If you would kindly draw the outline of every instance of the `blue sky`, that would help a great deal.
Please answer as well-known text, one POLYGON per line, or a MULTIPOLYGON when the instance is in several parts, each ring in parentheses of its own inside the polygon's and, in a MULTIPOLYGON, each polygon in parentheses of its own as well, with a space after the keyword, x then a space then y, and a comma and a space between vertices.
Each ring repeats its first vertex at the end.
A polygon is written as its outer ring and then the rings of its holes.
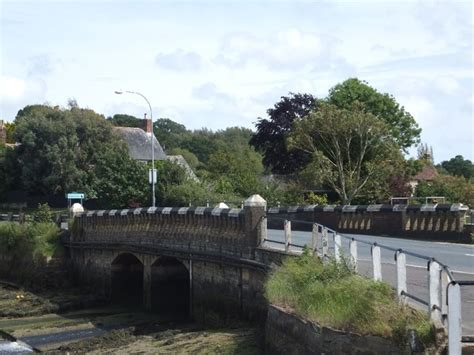
POLYGON ((423 130, 422 141, 432 145, 436 162, 461 154, 474 161, 473 76, 473 6, 471 2, 447 1, 190 1, 20 1, 0 0, 1 22, 1 47, 0 118, 11 121, 19 110, 27 104, 42 103, 65 106, 69 98, 75 98, 81 107, 88 107, 107 116, 122 112, 140 117, 147 111, 146 103, 137 95, 114 95, 116 89, 139 91, 152 103, 154 118, 167 117, 191 128, 221 129, 230 126, 253 127, 258 117, 265 117, 267 109, 289 92, 307 92, 323 98, 332 86, 350 77, 358 77, 382 92, 389 92, 413 115, 423 130))

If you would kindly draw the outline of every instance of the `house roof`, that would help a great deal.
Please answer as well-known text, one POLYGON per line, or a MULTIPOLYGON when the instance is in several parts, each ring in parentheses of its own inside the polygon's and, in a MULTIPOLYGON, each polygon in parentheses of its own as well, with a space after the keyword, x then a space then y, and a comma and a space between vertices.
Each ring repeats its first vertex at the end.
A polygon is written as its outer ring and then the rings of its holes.
POLYGON ((186 172, 189 178, 195 181, 199 180, 192 169, 188 163, 182 155, 168 155, 167 158, 170 161, 182 167, 186 172))
POLYGON ((421 172, 414 176, 413 180, 420 181, 432 181, 438 176, 438 172, 434 166, 432 165, 425 165, 422 170, 421 172))
MULTIPOLYGON (((151 142, 150 140, 152 136, 151 134, 146 132, 140 128, 132 127, 114 127, 114 130, 120 135, 121 135, 126 142, 128 146, 130 155, 133 159, 137 160, 146 161, 152 161, 151 157, 152 153, 151 148, 151 142)), ((167 158, 160 144, 153 134, 153 138, 154 156, 155 160, 166 160, 167 158)))

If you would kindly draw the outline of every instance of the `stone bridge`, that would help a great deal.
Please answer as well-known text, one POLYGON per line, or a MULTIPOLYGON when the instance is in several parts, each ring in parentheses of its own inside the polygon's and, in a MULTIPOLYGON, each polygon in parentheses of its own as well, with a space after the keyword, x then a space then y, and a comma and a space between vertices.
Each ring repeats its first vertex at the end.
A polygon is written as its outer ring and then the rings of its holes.
MULTIPOLYGON (((266 237, 267 219, 266 202, 257 194, 246 200, 242 209, 226 209, 197 207, 132 209, 126 210, 90 211, 76 217, 69 239, 65 242, 77 280, 116 302, 145 307, 163 313, 183 314, 205 322, 221 321, 230 318, 262 319, 266 314, 267 305, 264 296, 264 283, 266 275, 272 264, 280 262, 284 252, 262 248, 262 242, 266 237)), ((268 226, 278 226, 284 218, 324 224, 339 230, 356 233, 389 234, 403 232, 415 236, 431 234, 436 238, 447 236, 457 238, 465 236, 463 229, 463 219, 466 209, 461 206, 427 206, 402 208, 376 205, 372 206, 310 206, 268 210, 268 226)))
POLYGON ((265 317, 266 305, 263 294, 263 285, 266 273, 273 258, 279 258, 281 254, 259 249, 262 230, 262 221, 266 211, 266 202, 257 195, 245 200, 244 209, 194 208, 158 208, 100 211, 90 211, 76 217, 69 239, 66 243, 76 276, 81 283, 89 285, 113 301, 134 305, 143 305, 148 309, 176 314, 191 315, 198 320, 209 321, 244 316, 249 319, 265 317))

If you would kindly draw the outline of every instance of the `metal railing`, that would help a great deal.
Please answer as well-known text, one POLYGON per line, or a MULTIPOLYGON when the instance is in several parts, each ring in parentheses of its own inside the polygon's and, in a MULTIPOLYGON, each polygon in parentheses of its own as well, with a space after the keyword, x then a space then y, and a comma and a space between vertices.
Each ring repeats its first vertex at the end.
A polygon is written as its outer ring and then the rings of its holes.
POLYGON ((269 242, 284 245, 285 252, 300 254, 305 246, 314 254, 324 259, 333 256, 336 262, 340 262, 344 256, 342 239, 349 240, 349 248, 350 262, 355 271, 358 272, 358 249, 360 244, 369 246, 371 252, 372 278, 377 281, 383 281, 381 250, 385 250, 393 253, 396 266, 396 288, 398 297, 401 303, 406 304, 410 299, 428 308, 429 315, 433 322, 438 322, 446 328, 448 333, 448 346, 450 355, 457 355, 462 353, 462 337, 461 286, 474 286, 474 281, 456 280, 448 266, 433 257, 422 255, 399 248, 395 248, 376 242, 370 242, 358 239, 338 232, 321 224, 298 220, 284 220, 284 241, 268 239, 267 230, 267 219, 263 218, 261 226, 261 246, 265 247, 265 243, 269 242), (426 261, 428 277, 428 299, 424 299, 409 292, 407 285, 407 268, 406 255, 426 261), (292 243, 291 221, 299 223, 312 225, 311 243, 303 245, 292 243), (330 255, 329 240, 331 235, 334 246, 332 255, 330 255), (293 246, 299 250, 291 249, 293 246))

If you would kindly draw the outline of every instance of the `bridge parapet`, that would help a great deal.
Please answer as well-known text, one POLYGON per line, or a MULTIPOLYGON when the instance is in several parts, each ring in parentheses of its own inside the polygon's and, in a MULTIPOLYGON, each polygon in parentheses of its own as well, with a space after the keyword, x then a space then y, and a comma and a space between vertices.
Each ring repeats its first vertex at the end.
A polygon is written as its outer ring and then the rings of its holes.
POLYGON ((298 221, 319 223, 346 233, 367 234, 381 234, 397 236, 402 236, 438 240, 469 240, 469 233, 464 227, 466 214, 469 208, 461 204, 437 204, 415 205, 342 205, 338 206, 332 205, 327 206, 319 205, 270 208, 268 212, 268 218, 269 228, 282 229, 284 219, 292 220, 293 229, 310 230, 311 226, 304 223, 298 223, 298 221))
POLYGON ((224 254, 239 256, 251 257, 260 240, 258 226, 265 211, 263 206, 246 206, 242 209, 231 209, 196 207, 173 208, 169 207, 90 211, 77 215, 69 243, 77 244, 132 245, 136 247, 147 247, 185 251, 212 251, 224 254))

